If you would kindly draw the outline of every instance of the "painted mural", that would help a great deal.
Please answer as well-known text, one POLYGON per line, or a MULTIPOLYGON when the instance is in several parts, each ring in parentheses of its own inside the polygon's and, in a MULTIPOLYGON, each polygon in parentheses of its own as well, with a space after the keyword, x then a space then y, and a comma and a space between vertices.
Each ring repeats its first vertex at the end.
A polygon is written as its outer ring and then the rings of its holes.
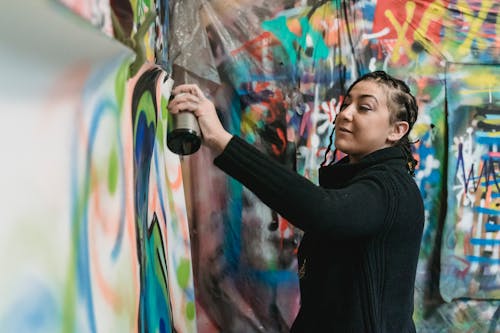
POLYGON ((63 307, 64 331, 106 331, 113 327, 105 327, 107 312, 135 319, 123 322, 123 330, 170 332, 176 330, 189 332, 195 329, 195 310, 187 220, 179 159, 165 151, 166 101, 161 92, 165 72, 157 67, 143 67, 136 76, 127 80, 130 61, 119 58, 89 73, 82 91, 82 105, 74 124, 75 130, 71 152, 71 238, 75 242, 68 259, 76 266, 68 271, 63 307))
MULTIPOLYGON (((202 148, 197 154, 180 159, 165 148, 168 90, 163 85, 174 64, 202 79, 202 87, 215 102, 224 125, 279 162, 316 182, 319 164, 335 157, 324 154, 331 142, 332 122, 338 112, 347 86, 360 75, 379 68, 405 80, 416 94, 420 113, 412 134, 415 157, 419 160, 415 177, 424 199, 426 219, 417 274, 414 315, 418 332, 500 332, 500 232, 498 218, 498 131, 500 103, 500 5, 499 1, 457 0, 320 1, 172 0, 86 1, 59 0, 62 4, 108 38, 124 45, 132 55, 113 57, 88 68, 72 67, 80 75, 71 95, 73 118, 62 118, 71 129, 52 141, 66 140, 72 144, 58 148, 69 156, 59 168, 69 185, 55 195, 63 197, 68 222, 57 235, 64 243, 63 271, 49 289, 38 288, 40 296, 25 315, 49 319, 40 331, 241 332, 287 332, 300 304, 295 255, 302 233, 257 199, 253 194, 213 166, 211 153, 202 148), (203 58, 189 52, 178 56, 179 35, 199 41, 195 46, 209 51, 203 58), (190 6, 191 35, 173 13, 183 5, 190 6)), ((11 330, 22 331, 11 318, 17 305, 27 304, 28 294, 17 285, 9 299, 0 302, 0 323, 11 330)), ((68 100, 55 87, 50 97, 61 104, 68 100)), ((42 277, 39 286, 51 279, 45 270, 35 269, 42 277)), ((61 9, 60 15, 77 18, 61 9)))
POLYGON ((448 213, 443 235, 441 283, 441 293, 446 300, 463 297, 482 299, 498 299, 500 294, 499 253, 500 235, 497 221, 498 209, 498 183, 496 175, 498 168, 496 155, 498 143, 496 123, 499 114, 500 67, 480 64, 471 65, 459 64, 450 64, 447 71, 447 92, 450 112, 449 121, 450 159, 448 173, 448 213))
MULTIPOLYGON (((24 46, 2 29, 2 45, 11 45, 10 52, 1 52, 3 76, 1 80, 2 130, 3 154, 9 166, 2 177, 2 236, 0 261, 2 265, 0 315, 0 332, 196 332, 196 312, 188 220, 180 160, 166 148, 167 104, 171 87, 165 84, 166 72, 159 66, 143 61, 137 68, 134 53, 94 29, 75 25, 74 18, 58 19, 64 7, 49 7, 45 4, 17 3, 3 10, 14 18, 22 12, 44 26, 39 30, 27 29, 17 37, 28 45, 43 37, 48 46, 39 48, 37 53, 22 54, 24 46), (28 167, 33 171, 32 177, 21 177, 28 167), (24 139, 11 140, 25 130, 24 139), (85 41, 98 49, 94 50, 80 41, 85 41), (66 51, 55 54, 53 48, 66 51), (60 26, 51 27, 52 19, 60 26), (81 43, 67 44, 76 39, 81 43)), ((9 16, 1 22, 16 21, 9 16)))

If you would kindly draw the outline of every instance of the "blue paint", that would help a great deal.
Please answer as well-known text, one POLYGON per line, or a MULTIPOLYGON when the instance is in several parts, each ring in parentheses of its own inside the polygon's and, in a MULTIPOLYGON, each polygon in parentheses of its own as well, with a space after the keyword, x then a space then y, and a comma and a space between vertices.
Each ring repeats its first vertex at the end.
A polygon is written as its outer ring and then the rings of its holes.
POLYGON ((500 137, 496 136, 487 136, 489 135, 482 136, 475 134, 476 135, 476 139, 475 141, 479 144, 488 145, 499 144, 500 142, 500 137))
POLYGON ((155 110, 147 110, 139 109, 141 98, 147 94, 149 98, 153 98, 159 71, 152 70, 143 74, 136 85, 133 95, 132 108, 132 123, 134 131, 134 175, 135 211, 137 238, 137 253, 140 269, 139 323, 138 328, 141 333, 152 332, 172 332, 173 325, 169 295, 165 251, 156 213, 153 217, 150 228, 148 228, 148 197, 150 182, 151 165, 156 141, 157 104, 154 99, 145 103, 145 107, 153 107, 155 110), (156 118, 152 121, 148 120, 147 114, 153 112, 156 118))
POLYGON ((490 209, 488 208, 475 206, 474 209, 476 212, 490 215, 495 216, 500 216, 500 210, 490 209))
MULTIPOLYGON (((166 204, 164 198, 163 188, 163 184, 158 183, 157 188, 161 211, 163 219, 162 220, 166 223, 167 216, 166 209, 166 204)), ((157 179, 162 179, 161 175, 159 171, 160 170, 164 168, 164 165, 160 166, 160 162, 158 156, 159 156, 161 152, 160 153, 159 145, 156 145, 155 150, 155 154, 153 155, 155 164, 156 174, 157 179)), ((173 223, 172 225, 174 230, 177 230, 178 223, 173 223)))
POLYGON ((475 262, 483 264, 494 265, 500 264, 500 259, 496 259, 484 257, 476 256, 466 256, 466 259, 470 262, 475 262))
POLYGON ((16 293, 16 299, 4 311, 0 320, 0 330, 3 332, 28 333, 60 332, 61 315, 62 316, 56 293, 58 294, 59 290, 50 288, 49 286, 34 278, 30 277, 29 281, 23 279, 15 289, 20 291, 16 293))
POLYGON ((492 239, 473 238, 469 240, 472 245, 477 245, 486 246, 490 245, 493 246, 500 245, 500 240, 492 239))
POLYGON ((486 223, 485 226, 485 231, 488 232, 496 232, 500 231, 500 225, 495 224, 491 223, 486 223))
POLYGON ((90 173, 93 148, 95 143, 96 135, 100 120, 106 110, 116 108, 115 104, 109 100, 104 100, 99 103, 95 112, 92 118, 89 133, 89 142, 86 153, 85 163, 83 198, 82 216, 80 222, 76 227, 78 228, 77 251, 77 271, 78 291, 84 300, 89 328, 91 332, 97 332, 96 328, 93 299, 92 290, 92 284, 90 274, 90 266, 89 262, 90 256, 88 246, 88 208, 91 178, 90 173))

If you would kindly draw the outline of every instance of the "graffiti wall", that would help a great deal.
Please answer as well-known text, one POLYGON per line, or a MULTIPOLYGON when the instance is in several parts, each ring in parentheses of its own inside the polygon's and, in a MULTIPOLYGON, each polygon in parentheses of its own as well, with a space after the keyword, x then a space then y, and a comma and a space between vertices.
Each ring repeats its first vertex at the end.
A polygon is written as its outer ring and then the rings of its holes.
MULTIPOLYGON (((32 55, 37 38, 28 46, 22 34, 37 19, 25 15, 16 26, 19 34, 3 32, 16 56, 10 55, 7 68, 13 76, 1 79, 8 92, 17 81, 17 95, 4 93, 0 103, 9 112, 2 115, 2 143, 6 157, 3 167, 2 208, 2 266, 12 273, 0 278, 5 297, 0 303, 0 324, 12 331, 39 331, 287 332, 300 304, 295 255, 302 233, 211 164, 214 157, 205 149, 182 159, 166 150, 167 106, 168 93, 163 84, 174 64, 195 77, 215 103, 225 126, 279 162, 316 182, 318 168, 331 142, 332 125, 349 83, 364 73, 381 68, 406 81, 418 99, 419 117, 412 133, 414 153, 419 162, 415 178, 424 199, 426 220, 415 285, 415 321, 419 332, 495 332, 500 330, 500 231, 497 217, 498 167, 497 129, 500 92, 500 4, 496 1, 455 0, 323 1, 260 1, 192 0, 80 1, 62 0, 44 5, 47 11, 70 25, 107 42, 116 52, 88 60, 77 52, 69 56, 46 41, 38 50, 53 50, 45 58, 57 56, 50 66, 32 55), (33 72, 52 79, 49 83, 32 83, 33 72), (14 103, 12 97, 21 95, 23 104, 14 103)), ((78 46, 91 55, 106 48, 93 39, 84 41, 74 37, 59 42, 60 50, 78 46)))
POLYGON ((87 24, 82 25, 58 4, 18 3, 10 5, 3 13, 2 45, 1 114, 3 164, 2 168, 1 249, 1 278, 0 331, 5 332, 174 332, 196 332, 196 317, 189 231, 180 160, 166 149, 167 103, 169 90, 164 87, 165 70, 145 62, 135 71, 133 52, 87 24), (16 34, 10 35, 7 22, 19 28, 16 34))
POLYGON ((454 222, 450 226, 447 222, 443 239, 442 264, 443 296, 449 300, 457 297, 494 298, 498 293, 498 271, 499 248, 495 246, 498 242, 496 217, 497 203, 496 156, 497 137, 495 119, 498 115, 498 90, 500 86, 498 81, 499 67, 484 65, 458 65, 454 64, 449 66, 447 90, 450 103, 449 136, 452 141, 449 165, 456 165, 448 170, 449 188, 454 190, 448 193, 450 205, 448 219, 454 222))

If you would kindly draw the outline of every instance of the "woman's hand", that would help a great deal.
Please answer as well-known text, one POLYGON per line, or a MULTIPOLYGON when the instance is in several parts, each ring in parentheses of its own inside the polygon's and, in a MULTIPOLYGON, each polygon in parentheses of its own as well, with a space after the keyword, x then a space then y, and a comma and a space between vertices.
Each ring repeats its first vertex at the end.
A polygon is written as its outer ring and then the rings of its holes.
POLYGON ((176 87, 172 93, 175 97, 169 102, 168 107, 169 112, 175 115, 180 112, 192 112, 197 118, 203 137, 202 143, 210 148, 218 156, 224 149, 232 137, 232 135, 224 129, 217 115, 214 104, 210 100, 206 98, 204 94, 198 86, 194 84, 184 84, 176 87))

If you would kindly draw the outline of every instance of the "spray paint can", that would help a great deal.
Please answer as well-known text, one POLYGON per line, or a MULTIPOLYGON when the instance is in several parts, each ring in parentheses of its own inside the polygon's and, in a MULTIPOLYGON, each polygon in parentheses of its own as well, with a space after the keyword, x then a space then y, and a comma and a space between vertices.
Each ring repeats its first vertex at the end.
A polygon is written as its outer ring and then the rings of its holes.
MULTIPOLYGON (((167 130, 167 147, 174 153, 180 155, 189 155, 195 153, 200 148, 202 140, 201 139, 201 131, 196 117, 190 111, 180 111, 178 114, 174 115, 169 114, 167 130)), ((175 81, 169 77, 163 84, 162 88, 164 96, 168 95, 170 96, 169 100, 172 100, 171 92, 175 81)))

